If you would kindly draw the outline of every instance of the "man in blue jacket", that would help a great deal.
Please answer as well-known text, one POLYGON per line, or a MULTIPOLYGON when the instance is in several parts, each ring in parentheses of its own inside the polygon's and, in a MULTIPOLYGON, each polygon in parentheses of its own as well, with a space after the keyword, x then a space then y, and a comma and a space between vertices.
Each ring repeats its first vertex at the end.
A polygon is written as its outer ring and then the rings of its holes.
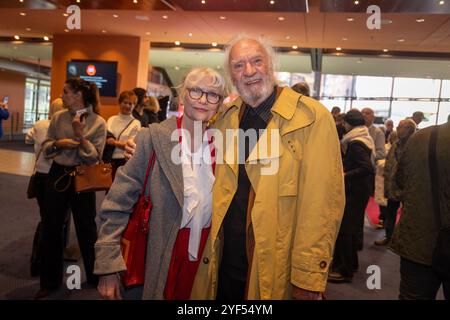
POLYGON ((0 139, 3 135, 3 131, 2 120, 7 120, 9 117, 9 113, 7 104, 0 103, 0 139))

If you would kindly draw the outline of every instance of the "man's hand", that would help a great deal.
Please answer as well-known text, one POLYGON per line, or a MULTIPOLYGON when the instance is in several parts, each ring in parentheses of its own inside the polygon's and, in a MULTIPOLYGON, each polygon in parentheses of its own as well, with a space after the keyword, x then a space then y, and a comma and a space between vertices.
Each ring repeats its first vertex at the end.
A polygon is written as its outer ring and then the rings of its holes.
POLYGON ((77 148, 80 144, 80 142, 72 139, 60 139, 55 142, 55 146, 58 148, 65 149, 73 149, 77 148))
POLYGON ((108 275, 100 276, 99 281, 99 283, 97 289, 99 293, 103 299, 114 300, 122 300, 122 298, 120 292, 120 280, 118 274, 110 274, 108 275))
POLYGON ((292 299, 295 300, 322 300, 322 293, 320 292, 309 291, 295 286, 293 286, 292 295, 292 299))
POLYGON ((81 138, 83 134, 83 131, 86 126, 86 124, 84 120, 83 121, 81 120, 79 115, 76 115, 73 120, 72 123, 73 133, 74 131, 75 136, 76 136, 81 138))
POLYGON ((8 105, 1 102, 0 103, 0 108, 2 108, 6 110, 8 110, 8 105))
POLYGON ((134 139, 128 139, 126 144, 125 147, 124 155, 127 160, 128 160, 133 156, 136 149, 136 145, 134 141, 134 139))

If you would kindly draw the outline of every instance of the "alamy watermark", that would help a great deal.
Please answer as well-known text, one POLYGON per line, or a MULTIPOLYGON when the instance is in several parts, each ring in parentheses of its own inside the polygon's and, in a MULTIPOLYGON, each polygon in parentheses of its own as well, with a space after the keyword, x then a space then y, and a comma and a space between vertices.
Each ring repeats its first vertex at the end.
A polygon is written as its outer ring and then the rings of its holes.
POLYGON ((81 10, 79 6, 75 5, 70 5, 72 6, 67 7, 66 14, 67 12, 68 16, 66 20, 66 26, 68 30, 81 30, 81 10))

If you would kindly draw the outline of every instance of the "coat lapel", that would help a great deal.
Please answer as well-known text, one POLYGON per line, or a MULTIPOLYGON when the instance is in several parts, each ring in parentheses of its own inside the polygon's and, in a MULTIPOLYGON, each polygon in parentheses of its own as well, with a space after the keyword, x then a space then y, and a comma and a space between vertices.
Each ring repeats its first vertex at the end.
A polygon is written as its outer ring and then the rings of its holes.
POLYGON ((176 121, 175 117, 161 123, 158 129, 151 130, 152 140, 159 164, 167 178, 176 197, 181 207, 183 207, 183 187, 183 176, 181 163, 175 163, 171 158, 172 152, 176 152, 179 150, 179 144, 176 121))

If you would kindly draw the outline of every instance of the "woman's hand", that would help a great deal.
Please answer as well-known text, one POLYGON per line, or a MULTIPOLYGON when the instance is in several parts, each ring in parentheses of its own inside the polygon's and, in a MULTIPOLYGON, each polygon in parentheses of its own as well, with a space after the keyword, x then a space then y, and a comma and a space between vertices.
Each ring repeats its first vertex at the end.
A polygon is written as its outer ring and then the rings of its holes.
POLYGON ((99 277, 99 283, 97 289, 99 293, 103 299, 114 300, 122 300, 122 298, 120 292, 120 279, 118 274, 114 273, 115 274, 104 275, 99 277))
POLYGON ((80 142, 72 139, 58 139, 54 144, 57 148, 64 149, 73 149, 77 148, 80 144, 80 142))
POLYGON ((127 160, 129 160, 133 155, 136 149, 136 145, 134 141, 134 139, 128 139, 126 143, 124 155, 127 160))
POLYGON ((112 138, 114 137, 110 137, 106 140, 106 144, 114 146, 116 145, 115 142, 116 144, 116 139, 112 138))
POLYGON ((75 136, 81 138, 83 134, 83 130, 85 129, 86 125, 85 121, 80 119, 80 115, 76 115, 73 120, 72 122, 72 126, 75 136))

